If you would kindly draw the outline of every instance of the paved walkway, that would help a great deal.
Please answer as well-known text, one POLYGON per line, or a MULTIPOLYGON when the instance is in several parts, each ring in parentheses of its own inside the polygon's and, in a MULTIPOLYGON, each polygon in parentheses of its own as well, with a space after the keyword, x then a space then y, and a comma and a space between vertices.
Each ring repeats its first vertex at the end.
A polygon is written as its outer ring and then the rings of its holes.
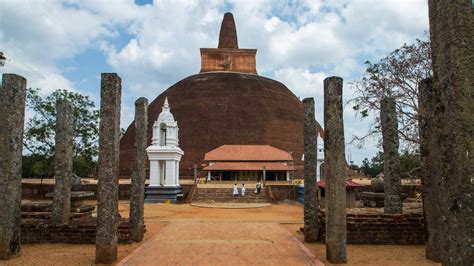
POLYGON ((117 265, 224 265, 323 265, 312 253, 287 230, 276 223, 243 223, 221 222, 217 223, 209 222, 173 222, 168 225, 157 234, 121 261, 117 265))
POLYGON ((212 208, 231 209, 242 209, 261 208, 269 206, 270 206, 270 203, 237 203, 217 202, 213 203, 199 202, 194 202, 190 205, 194 207, 208 208, 212 208))

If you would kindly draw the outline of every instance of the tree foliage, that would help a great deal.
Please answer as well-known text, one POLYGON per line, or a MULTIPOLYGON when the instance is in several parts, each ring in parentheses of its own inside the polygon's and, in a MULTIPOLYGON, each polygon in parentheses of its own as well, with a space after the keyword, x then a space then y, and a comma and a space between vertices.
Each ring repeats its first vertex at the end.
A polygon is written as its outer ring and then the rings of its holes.
MULTIPOLYGON (((404 150, 400 155, 400 172, 401 178, 412 179, 420 178, 420 154, 416 153, 406 150, 404 150)), ((383 152, 379 151, 370 161, 366 157, 362 162, 362 164, 359 168, 364 174, 370 177, 375 177, 384 171, 384 156, 383 152)))
POLYGON ((361 79, 351 83, 356 91, 356 97, 348 101, 363 119, 375 117, 367 133, 362 136, 353 136, 352 140, 362 145, 364 140, 381 132, 379 112, 380 110, 380 100, 385 97, 394 97, 396 101, 397 112, 399 125, 399 135, 402 146, 406 149, 411 149, 419 144, 418 125, 418 87, 421 81, 426 78, 432 76, 430 42, 418 39, 416 43, 409 45, 405 44, 400 48, 393 51, 386 57, 374 64, 369 61, 365 63, 367 67, 363 77, 361 79))
POLYGON ((401 178, 413 179, 420 178, 421 178, 420 173, 421 175, 420 160, 420 154, 418 153, 410 152, 406 150, 405 149, 400 156, 400 162, 401 178))
POLYGON ((379 151, 369 162, 369 158, 365 158, 362 162, 360 169, 364 174, 370 177, 376 177, 378 174, 383 173, 384 161, 384 153, 379 151))
POLYGON ((63 99, 69 100, 73 104, 75 120, 74 121, 74 145, 73 149, 74 153, 75 169, 83 169, 80 173, 85 173, 84 169, 93 169, 94 167, 94 159, 98 154, 99 111, 95 107, 95 103, 86 96, 79 93, 63 90, 57 90, 45 97, 40 96, 40 89, 33 89, 29 88, 27 92, 27 104, 28 110, 33 114, 29 119, 25 125, 24 134, 24 147, 33 157, 29 159, 38 159, 32 165, 33 168, 32 173, 38 175, 38 170, 47 173, 51 173, 51 161, 54 155, 56 115, 56 101, 63 99), (80 163, 76 163, 79 159, 80 163))

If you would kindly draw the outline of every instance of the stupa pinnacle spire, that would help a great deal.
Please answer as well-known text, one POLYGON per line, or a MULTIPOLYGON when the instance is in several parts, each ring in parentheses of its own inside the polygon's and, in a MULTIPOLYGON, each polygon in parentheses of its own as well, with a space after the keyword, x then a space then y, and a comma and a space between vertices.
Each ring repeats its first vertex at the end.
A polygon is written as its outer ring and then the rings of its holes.
POLYGON ((162 112, 170 112, 170 109, 167 97, 166 96, 164 103, 162 107, 162 112))
POLYGON ((239 49, 238 44, 235 22, 232 13, 225 13, 222 22, 220 31, 218 48, 201 48, 201 73, 208 72, 222 71, 257 74, 256 67, 256 49, 239 49))
POLYGON ((224 17, 221 26, 219 37, 219 41, 218 48, 227 48, 238 49, 238 42, 236 29, 235 22, 233 17, 233 13, 228 12, 223 15, 225 16, 224 17))

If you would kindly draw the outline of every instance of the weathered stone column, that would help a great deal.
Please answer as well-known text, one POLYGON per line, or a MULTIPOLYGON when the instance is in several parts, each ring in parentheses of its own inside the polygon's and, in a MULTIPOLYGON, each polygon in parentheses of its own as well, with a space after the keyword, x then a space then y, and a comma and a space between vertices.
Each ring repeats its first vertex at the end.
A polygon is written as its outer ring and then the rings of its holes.
POLYGON ((266 166, 263 166, 263 174, 262 172, 263 178, 263 187, 267 186, 266 185, 266 166))
POLYGON ((197 164, 194 164, 194 185, 198 184, 197 183, 197 174, 198 176, 197 164))
POLYGON ((437 194, 441 197, 439 206, 443 241, 441 245, 442 261, 443 265, 474 265, 474 176, 474 75, 474 6, 471 0, 428 0, 429 10, 430 34, 432 52, 433 66, 434 92, 439 93, 439 100, 436 108, 435 119, 436 131, 435 139, 440 155, 437 164, 439 185, 437 194))
POLYGON ((425 220, 426 257, 431 260, 441 263, 441 245, 442 241, 441 226, 441 216, 439 210, 438 179, 439 171, 437 168, 437 162, 439 159, 439 150, 435 143, 436 135, 436 125, 434 122, 435 107, 439 93, 434 93, 433 83, 433 79, 429 78, 422 81, 419 86, 419 106, 418 104, 419 122, 420 152, 421 170, 421 174, 423 205, 425 220))
POLYGON ((133 167, 131 182, 132 187, 131 190, 130 213, 129 217, 130 237, 132 241, 139 242, 143 241, 144 210, 145 182, 146 176, 146 171, 145 167, 147 159, 147 154, 146 150, 147 146, 147 126, 148 116, 147 112, 148 106, 148 100, 142 97, 135 101, 135 145, 133 167))
POLYGON ((343 118, 343 103, 342 96, 343 80, 339 77, 329 77, 324 80, 324 126, 325 132, 324 137, 325 170, 326 190, 325 196, 326 202, 326 257, 329 262, 334 263, 345 263, 347 260, 346 243, 347 230, 346 225, 346 193, 345 182, 347 165, 345 159, 345 144, 343 118))
POLYGON ((98 178, 98 198, 96 248, 96 263, 100 263, 109 264, 115 261, 117 257, 117 241, 118 219, 118 176, 120 124, 121 90, 121 79, 116 73, 102 73, 101 78, 101 97, 100 120, 99 143, 98 178))
POLYGON ((54 164, 55 174, 55 184, 53 204, 52 215, 52 224, 57 225, 68 223, 70 218, 70 208, 71 182, 73 166, 73 138, 74 114, 73 105, 68 100, 61 100, 57 102, 56 108, 57 112, 56 121, 55 150, 54 164))
POLYGON ((380 105, 381 105, 380 112, 383 144, 384 156, 384 189, 385 193, 384 206, 384 213, 391 214, 398 213, 402 213, 401 188, 400 163, 398 149, 399 149, 398 124, 396 106, 394 98, 387 97, 381 100, 380 105))
POLYGON ((23 145, 23 136, 26 90, 26 79, 20 76, 13 74, 3 74, 2 79, 2 85, 0 88, 0 259, 5 260, 19 256, 20 252, 21 198, 22 149, 23 145))
POLYGON ((314 98, 306 98, 302 101, 304 108, 304 241, 308 243, 316 242, 319 237, 319 230, 320 228, 318 215, 319 209, 317 195, 316 175, 317 161, 317 135, 315 123, 314 102, 314 98))

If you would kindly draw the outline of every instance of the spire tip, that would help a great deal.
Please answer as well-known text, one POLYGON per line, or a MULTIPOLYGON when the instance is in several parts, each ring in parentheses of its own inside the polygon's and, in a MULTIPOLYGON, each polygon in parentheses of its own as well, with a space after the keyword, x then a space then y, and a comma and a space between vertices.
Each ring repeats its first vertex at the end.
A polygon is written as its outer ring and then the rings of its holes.
POLYGON ((236 28, 234 18, 232 13, 228 12, 224 14, 224 15, 221 26, 219 37, 219 41, 218 48, 227 48, 238 49, 238 42, 236 28))

